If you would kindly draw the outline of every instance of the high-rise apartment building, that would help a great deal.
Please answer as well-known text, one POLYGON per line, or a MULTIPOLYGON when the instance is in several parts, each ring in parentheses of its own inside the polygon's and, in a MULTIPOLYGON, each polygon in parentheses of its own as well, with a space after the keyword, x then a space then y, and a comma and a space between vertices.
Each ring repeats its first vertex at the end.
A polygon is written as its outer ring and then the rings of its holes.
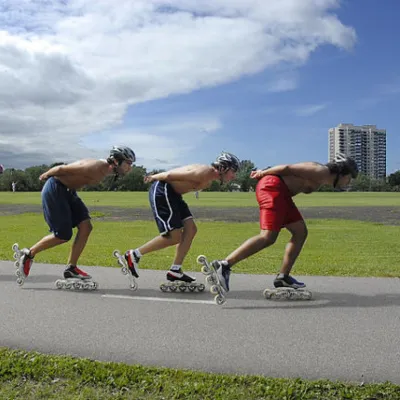
POLYGON ((356 162, 360 171, 371 178, 381 179, 386 177, 386 129, 377 129, 376 125, 368 125, 356 126, 352 124, 341 123, 337 127, 329 129, 329 161, 333 161, 337 153, 343 153, 347 156, 352 157, 356 162))

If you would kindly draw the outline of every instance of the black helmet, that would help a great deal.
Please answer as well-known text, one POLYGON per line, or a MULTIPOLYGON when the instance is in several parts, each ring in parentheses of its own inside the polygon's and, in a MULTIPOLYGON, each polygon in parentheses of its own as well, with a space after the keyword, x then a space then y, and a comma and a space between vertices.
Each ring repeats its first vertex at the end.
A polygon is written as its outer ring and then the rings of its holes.
POLYGON ((136 158, 135 154, 132 149, 126 146, 113 146, 113 147, 110 151, 110 155, 109 157, 114 159, 118 161, 120 163, 124 161, 129 161, 132 163, 136 162, 136 158))
POLYGON ((236 156, 231 153, 226 152, 222 152, 217 158, 213 165, 219 169, 221 171, 230 169, 236 172, 239 170, 240 166, 240 161, 236 156))
POLYGON ((359 172, 358 167, 356 163, 352 158, 345 156, 345 154, 341 153, 337 153, 334 161, 335 163, 338 167, 339 172, 338 173, 343 176, 345 175, 349 175, 350 174, 352 178, 357 178, 359 172))

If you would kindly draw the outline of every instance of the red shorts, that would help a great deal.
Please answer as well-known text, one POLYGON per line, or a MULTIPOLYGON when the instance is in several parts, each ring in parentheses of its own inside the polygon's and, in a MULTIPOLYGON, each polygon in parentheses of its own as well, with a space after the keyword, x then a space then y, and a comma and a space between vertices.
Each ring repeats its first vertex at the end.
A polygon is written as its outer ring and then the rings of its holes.
POLYGON ((260 210, 260 228, 263 230, 276 231, 280 231, 282 227, 295 222, 303 220, 303 217, 294 203, 288 188, 280 176, 271 175, 267 175, 258 182, 256 189, 256 196, 260 210))

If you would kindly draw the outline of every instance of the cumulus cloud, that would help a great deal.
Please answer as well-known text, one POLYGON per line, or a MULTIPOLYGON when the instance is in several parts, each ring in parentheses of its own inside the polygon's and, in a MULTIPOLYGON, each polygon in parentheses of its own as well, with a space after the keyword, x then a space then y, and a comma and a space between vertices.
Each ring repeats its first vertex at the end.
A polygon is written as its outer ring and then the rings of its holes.
MULTIPOLYGON (((319 46, 329 44, 346 49, 351 47, 355 40, 355 31, 341 22, 333 11, 339 6, 339 0, 283 0, 279 1, 251 0, 121 0, 117 2, 109 0, 60 0, 51 2, 42 0, 0 0, 0 157, 14 159, 12 166, 21 167, 32 165, 31 156, 43 162, 51 162, 57 159, 72 160, 83 155, 104 153, 105 148, 95 150, 88 138, 96 138, 96 143, 107 132, 114 132, 122 122, 128 107, 138 103, 193 91, 200 88, 217 86, 283 63, 298 65, 306 62, 311 53, 319 46)), ((154 131, 159 139, 170 140, 159 126, 141 134, 151 139, 137 143, 135 135, 126 135, 123 139, 151 164, 151 160, 166 159, 165 153, 146 153, 154 131)), ((208 117, 200 120, 190 117, 178 119, 181 127, 178 131, 188 133, 184 126, 201 130, 208 117)), ((181 144, 188 151, 199 143, 186 135, 181 144)), ((179 163, 179 153, 171 151, 168 157, 172 163, 179 163)), ((202 130, 202 139, 218 130, 213 128, 202 130)), ((281 82, 280 87, 286 90, 290 82, 281 82)))

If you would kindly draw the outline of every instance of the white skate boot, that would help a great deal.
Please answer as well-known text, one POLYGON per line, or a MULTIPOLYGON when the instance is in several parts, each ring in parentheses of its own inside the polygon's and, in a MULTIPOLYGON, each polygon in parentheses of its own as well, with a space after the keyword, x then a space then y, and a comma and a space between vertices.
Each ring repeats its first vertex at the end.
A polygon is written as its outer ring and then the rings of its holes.
POLYGON ((16 281, 19 286, 23 286, 24 283, 30 272, 31 267, 33 262, 33 257, 29 257, 30 250, 26 248, 20 249, 18 243, 15 243, 12 247, 13 252, 14 250, 13 258, 16 260, 14 264, 16 268, 16 272, 15 273, 17 277, 16 281))

